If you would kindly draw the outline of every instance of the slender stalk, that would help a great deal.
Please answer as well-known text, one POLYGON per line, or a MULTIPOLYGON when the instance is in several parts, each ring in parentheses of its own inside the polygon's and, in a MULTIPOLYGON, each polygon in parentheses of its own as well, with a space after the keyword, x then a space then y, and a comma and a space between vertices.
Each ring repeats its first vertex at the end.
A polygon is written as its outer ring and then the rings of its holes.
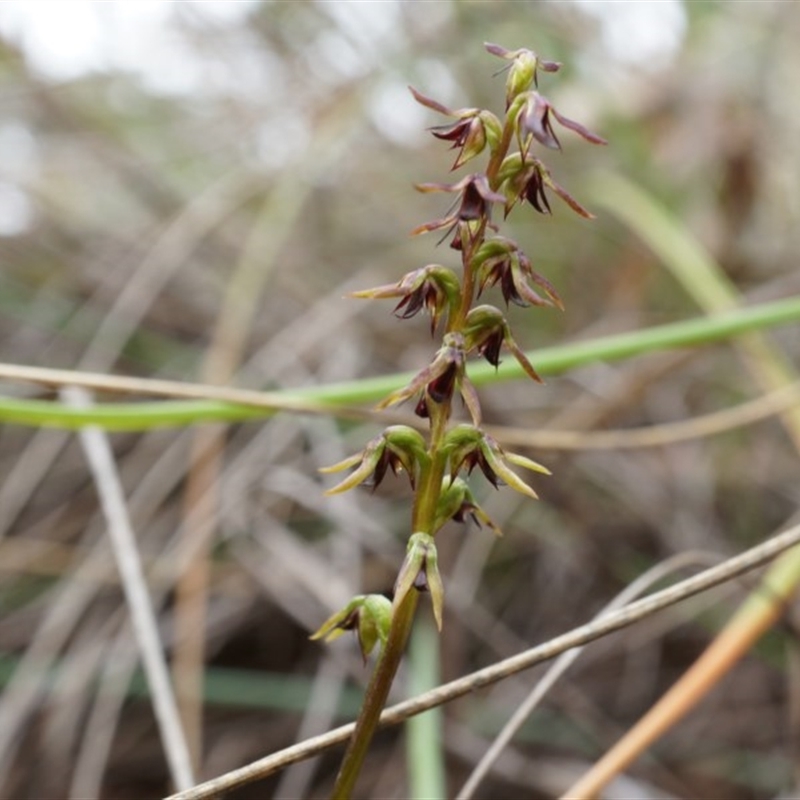
MULTIPOLYGON (((343 416, 365 415, 354 406, 376 401, 412 378, 414 373, 399 373, 320 386, 308 389, 265 392, 182 382, 104 375, 67 370, 0 364, 0 380, 55 387, 74 385, 101 391, 183 399, 128 403, 98 403, 87 409, 74 409, 60 402, 0 397, 0 422, 37 427, 49 427, 74 430, 90 424, 112 431, 141 431, 161 427, 179 427, 213 421, 240 421, 265 418, 283 410, 295 412, 343 416)), ((790 297, 707 317, 700 317, 541 349, 528 355, 541 376, 561 374, 590 363, 619 361, 646 354, 671 349, 707 345, 737 337, 748 332, 794 323, 800 320, 800 297, 790 297)), ((475 363, 470 370, 470 381, 478 387, 521 378, 525 373, 514 359, 504 359, 497 370, 490 364, 475 363)))
POLYGON ((492 189, 496 188, 496 177, 511 145, 514 133, 514 124, 510 114, 507 113, 501 139, 496 149, 492 154, 486 168, 486 174, 492 189))
POLYGON ((478 244, 483 241, 486 228, 486 220, 482 218, 477 231, 472 239, 463 230, 461 238, 463 273, 461 291, 461 302, 458 310, 448 322, 448 331, 458 331, 462 329, 468 313, 472 306, 475 292, 475 279, 474 272, 471 266, 473 255, 478 244))
MULTIPOLYGON (((159 635, 156 617, 148 591, 140 556, 109 443, 103 432, 95 428, 87 428, 79 434, 99 495, 102 509, 108 525, 108 535, 114 552, 129 610, 133 629, 154 701, 153 706, 172 778, 176 786, 183 791, 195 784, 187 740, 182 726, 159 635)), ((92 401, 83 390, 73 387, 64 390, 65 400, 76 405, 87 405, 92 401)))

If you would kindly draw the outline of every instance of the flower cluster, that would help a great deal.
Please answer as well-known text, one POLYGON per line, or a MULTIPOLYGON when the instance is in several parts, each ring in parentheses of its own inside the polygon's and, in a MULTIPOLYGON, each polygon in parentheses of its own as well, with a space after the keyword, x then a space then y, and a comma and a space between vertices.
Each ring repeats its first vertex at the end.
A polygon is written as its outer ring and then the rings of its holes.
POLYGON ((562 150, 555 124, 593 144, 604 144, 603 139, 558 111, 538 89, 539 73, 557 73, 560 63, 544 60, 530 49, 510 50, 488 43, 485 50, 507 62, 504 116, 477 107, 450 108, 412 88, 416 101, 449 120, 430 129, 434 137, 448 143, 456 153, 452 171, 470 163, 472 171, 457 181, 421 183, 416 188, 422 192, 443 192, 455 197, 444 215, 414 228, 413 235, 439 231, 460 256, 460 271, 437 263, 409 271, 399 281, 353 293, 354 298, 395 299, 394 313, 404 321, 423 311, 429 315, 431 335, 443 326, 442 340, 429 362, 406 384, 379 402, 378 410, 412 400, 416 414, 430 423, 427 438, 412 426, 391 425, 355 455, 323 471, 353 470, 327 493, 338 493, 360 485, 377 486, 389 470, 407 475, 415 496, 412 529, 403 563, 395 584, 393 601, 361 595, 327 621, 314 636, 332 639, 346 629, 356 629, 364 658, 378 641, 385 642, 392 615, 416 591, 430 594, 436 624, 441 628, 444 590, 439 571, 435 535, 446 523, 471 521, 500 532, 475 499, 468 480, 476 468, 492 487, 507 486, 535 500, 537 495, 512 467, 549 475, 547 468, 522 455, 507 452, 481 428, 482 415, 478 394, 468 375, 469 361, 478 356, 497 368, 507 351, 535 382, 542 379, 512 335, 508 321, 500 307, 476 301, 485 293, 498 292, 507 306, 564 308, 555 286, 535 270, 531 259, 514 241, 501 235, 494 219, 497 206, 506 218, 519 204, 528 203, 540 214, 552 214, 548 192, 557 196, 578 214, 589 219, 592 215, 554 179, 537 150, 562 150), (453 423, 452 418, 463 403, 471 423, 453 423), (471 165, 481 156, 488 158, 486 168, 478 171, 471 165))

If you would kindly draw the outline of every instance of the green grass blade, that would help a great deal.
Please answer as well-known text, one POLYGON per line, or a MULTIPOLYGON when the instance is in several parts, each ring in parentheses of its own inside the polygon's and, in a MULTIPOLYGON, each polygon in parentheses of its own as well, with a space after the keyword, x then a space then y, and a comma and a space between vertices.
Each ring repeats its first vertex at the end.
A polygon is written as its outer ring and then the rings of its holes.
MULTIPOLYGON (((335 415, 338 408, 374 403, 411 379, 413 373, 402 373, 297 390, 269 393, 276 398, 275 406, 270 408, 203 400, 97 404, 90 409, 71 409, 58 402, 0 397, 0 422, 40 427, 75 429, 91 424, 110 430, 128 431, 220 421, 232 422, 266 417, 282 409, 281 397, 289 407, 293 401, 313 402, 321 407, 317 410, 335 415)), ((657 351, 708 344, 728 339, 761 329, 800 321, 800 296, 744 308, 739 308, 709 317, 695 318, 654 327, 541 349, 527 354, 542 376, 559 374, 589 363, 617 361, 657 351)), ((472 364, 469 370, 471 380, 478 386, 524 377, 524 372, 516 361, 508 359, 497 369, 485 363, 472 364)))
MULTIPOLYGON (((409 779, 409 795, 415 800, 444 800, 447 796, 443 743, 443 722, 442 709, 438 707, 408 719, 406 724, 407 746, 407 759, 409 779)), ((439 635, 430 619, 419 619, 413 628, 409 649, 409 692, 412 697, 434 688, 440 683, 440 658, 439 635)))

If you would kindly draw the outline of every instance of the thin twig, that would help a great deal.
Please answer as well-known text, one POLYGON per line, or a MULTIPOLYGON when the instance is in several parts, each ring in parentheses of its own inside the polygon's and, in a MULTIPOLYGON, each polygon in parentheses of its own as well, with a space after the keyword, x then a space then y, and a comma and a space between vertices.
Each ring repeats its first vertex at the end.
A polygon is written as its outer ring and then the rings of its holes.
POLYGON ((319 403, 298 400, 285 392, 276 393, 170 380, 113 375, 75 370, 56 369, 25 365, 2 363, 0 367, 0 379, 27 382, 58 388, 64 386, 77 386, 87 389, 112 393, 138 395, 180 399, 213 400, 275 410, 321 410, 319 403))
POLYGON ((800 382, 794 382, 738 405, 679 421, 627 429, 600 431, 558 430, 534 430, 505 426, 485 426, 486 430, 503 444, 559 450, 613 450, 655 447, 703 438, 737 429, 769 418, 784 412, 800 403, 800 382))
MULTIPOLYGON (((557 656, 561 653, 617 631, 678 602, 722 583, 768 562, 784 551, 800 543, 800 524, 719 565, 638 601, 601 619, 575 629, 526 651, 386 709, 381 716, 381 726, 396 725, 413 715, 458 698, 557 656)), ((320 736, 304 741, 190 789, 170 796, 167 800, 207 800, 242 785, 268 776, 292 763, 312 756, 347 740, 354 730, 354 724, 350 723, 320 736)))
MULTIPOLYGON (((484 429, 504 445, 526 446, 541 449, 577 451, 635 449, 668 445, 712 436, 748 426, 782 413, 800 403, 800 382, 796 382, 734 406, 683 420, 634 428, 601 431, 531 429, 499 425, 486 425, 484 429)), ((221 401, 277 410, 281 408, 310 413, 331 414, 333 409, 329 405, 271 393, 177 382, 80 373, 52 376, 63 371, 46 369, 41 381, 49 385, 59 385, 59 378, 75 377, 80 385, 116 392, 143 393, 163 397, 201 399, 216 399, 209 394, 218 395, 221 401)), ((22 380, 32 380, 39 375, 41 368, 5 369, 12 366, 0 364, 0 378, 6 371, 10 377, 22 380)), ((387 416, 385 412, 383 418, 400 424, 421 427, 417 417, 397 412, 387 416)), ((368 409, 345 408, 346 416, 369 418, 375 415, 368 409)))
MULTIPOLYGON (((24 381, 57 388, 72 385, 102 391, 220 402, 270 410, 286 410, 328 413, 335 407, 337 415, 347 415, 343 407, 377 400, 413 378, 412 372, 286 392, 267 392, 173 381, 146 379, 0 363, 0 380, 24 381)), ((699 345, 730 338, 766 326, 775 326, 795 321, 800 317, 800 296, 704 318, 699 318, 539 350, 529 355, 541 375, 560 373, 584 364, 600 361, 615 361, 664 349, 699 345)), ((496 370, 489 364, 474 364, 469 377, 476 386, 519 378, 523 373, 515 361, 507 360, 496 370)), ((15 401, 2 398, 6 418, 14 420, 25 419, 20 408, 27 401, 15 401)), ((203 410, 207 419, 219 419, 219 408, 203 410)), ((248 416, 242 409, 234 409, 239 419, 248 416)), ((27 424, 48 424, 37 415, 36 423, 26 420, 27 424)), ((198 412, 192 421, 199 421, 202 414, 198 412)), ((146 428, 146 422, 140 422, 138 428, 146 428)), ((158 424, 168 424, 163 418, 158 424)))
MULTIPOLYGON (((98 492, 108 527, 109 537, 119 570, 134 630, 153 699, 153 704, 172 778, 176 786, 183 790, 194 783, 187 744, 180 724, 174 695, 169 681, 168 672, 158 634, 156 617, 150 600, 140 558, 113 456, 106 435, 97 428, 85 428, 79 434, 98 492)), ((92 405, 88 394, 76 387, 66 387, 61 393, 63 401, 79 408, 92 405)))
POLYGON ((590 800, 600 795, 603 789, 639 757, 645 750, 693 709, 712 688, 716 687, 724 676, 783 615, 800 582, 800 561, 797 550, 791 550, 776 559, 730 620, 715 637, 701 655, 666 693, 598 760, 563 795, 564 800, 590 800))
MULTIPOLYGON (((583 647, 578 647, 562 654, 551 666, 508 720, 473 770, 455 800, 469 800, 479 785, 511 740, 555 683, 581 654, 583 647)), ((598 620, 612 612, 619 610, 646 591, 653 585, 679 570, 700 564, 717 563, 719 558, 706 553, 688 552, 678 554, 661 562, 645 572, 620 592, 595 616, 594 620, 598 620)))

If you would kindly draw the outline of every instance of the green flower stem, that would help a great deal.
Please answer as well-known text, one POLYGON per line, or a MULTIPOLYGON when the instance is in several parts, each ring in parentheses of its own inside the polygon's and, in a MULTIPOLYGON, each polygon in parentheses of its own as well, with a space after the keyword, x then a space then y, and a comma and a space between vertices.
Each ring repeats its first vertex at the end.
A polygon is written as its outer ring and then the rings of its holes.
POLYGON ((440 405, 431 404, 431 430, 428 450, 429 460, 421 469, 418 482, 418 489, 415 495, 412 516, 412 532, 432 533, 446 464, 446 457, 441 451, 441 444, 446 432, 451 412, 450 402, 440 405))
POLYGON ((394 609, 391 626, 387 640, 381 651, 378 661, 369 683, 361 710, 337 777, 331 797, 335 800, 348 800, 351 796, 362 765, 401 660, 409 637, 418 601, 418 591, 409 591, 399 605, 394 609))
POLYGON ((412 528, 413 532, 431 533, 432 531, 446 465, 446 458, 437 446, 436 448, 431 447, 430 451, 431 459, 429 464, 421 470, 418 490, 416 494, 412 518, 412 528))
MULTIPOLYGON (((412 589, 394 606, 389 634, 373 672, 355 728, 340 768, 332 795, 333 800, 347 800, 351 795, 398 669, 411 631, 419 593, 412 589)), ((428 460, 421 466, 412 514, 412 532, 432 533, 447 459, 441 448, 451 413, 451 403, 441 404, 430 403, 431 427, 428 460)))
MULTIPOLYGON (((77 429, 87 425, 95 425, 111 431, 133 431, 172 426, 183 426, 218 421, 232 422, 263 418, 302 402, 304 411, 346 416, 342 408, 372 403, 411 381, 415 374, 408 372, 333 384, 307 389, 269 392, 270 402, 262 406, 212 400, 146 401, 134 403, 100 403, 88 409, 72 409, 58 402, 0 397, 0 422, 39 427, 77 429)), ((556 375, 590 363, 618 361, 656 351, 708 344, 725 340, 756 330, 800 321, 800 297, 792 297, 707 317, 695 318, 640 330, 540 349, 527 354, 541 376, 556 375)), ((469 365, 470 379, 476 387, 524 377, 524 372, 515 359, 508 359, 497 369, 483 362, 469 365)), ((63 385, 65 380, 47 380, 48 370, 41 370, 43 384, 63 385)), ((81 373, 75 372, 75 383, 81 386, 81 373)), ((196 386, 198 399, 203 396, 203 386, 196 386)), ((0 381, 5 377, 0 363, 0 381)))
POLYGON ((479 228, 472 243, 462 231, 461 243, 463 256, 463 277, 461 291, 461 301, 457 313, 449 319, 447 328, 448 332, 457 331, 462 331, 468 313, 472 306, 475 290, 475 276, 471 264, 473 254, 477 248, 483 241, 485 233, 486 221, 481 219, 479 228))
MULTIPOLYGON (((486 173, 490 187, 493 191, 497 189, 497 175, 507 154, 512 142, 514 134, 514 114, 509 110, 506 114, 502 135, 497 147, 491 156, 487 166, 486 173)), ((519 108, 517 105, 517 112, 519 108)))
MULTIPOLYGON (((336 800, 345 800, 350 797, 386 701, 410 633, 419 593, 413 590, 406 593, 394 609, 389 636, 373 673, 355 729, 338 774, 332 797, 336 800)), ((442 404, 429 403, 430 418, 429 460, 421 466, 412 514, 412 533, 432 533, 448 458, 441 448, 451 415, 451 405, 448 401, 442 404)), ((461 228, 461 244, 463 271, 460 303, 457 311, 448 321, 447 332, 462 332, 469 312, 472 307, 475 291, 475 277, 472 265, 473 254, 484 241, 487 221, 484 216, 477 229, 468 233, 461 228)), ((514 127, 512 117, 508 113, 502 137, 491 157, 487 174, 490 183, 496 183, 497 173, 512 141, 514 127)))

